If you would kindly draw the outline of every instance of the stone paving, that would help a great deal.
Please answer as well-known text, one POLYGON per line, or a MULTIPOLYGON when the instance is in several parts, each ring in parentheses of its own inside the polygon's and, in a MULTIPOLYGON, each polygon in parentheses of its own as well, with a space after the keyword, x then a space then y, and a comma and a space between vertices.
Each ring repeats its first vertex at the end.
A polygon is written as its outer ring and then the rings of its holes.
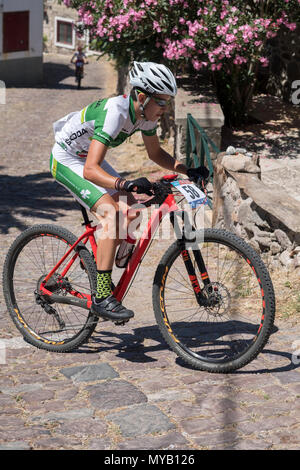
MULTIPOLYGON (((108 450, 158 449, 198 451, 204 449, 298 449, 300 442, 299 424, 300 374, 298 353, 300 348, 299 324, 277 320, 273 335, 263 353, 247 367, 233 374, 223 375, 195 371, 182 363, 167 347, 160 335, 152 312, 151 289, 155 266, 166 246, 155 240, 137 275, 124 303, 137 312, 134 320, 122 327, 105 322, 98 325, 89 343, 69 354, 56 354, 36 349, 23 341, 8 316, 1 292, 0 317, 0 356, 1 360, 0 383, 0 449, 49 449, 108 450)), ((114 71, 108 62, 91 60, 87 67, 82 90, 77 91, 68 58, 61 56, 45 56, 46 87, 7 90, 7 102, 1 113, 0 137, 1 141, 1 199, 0 230, 1 248, 0 261, 1 267, 9 246, 18 233, 33 224, 46 222, 65 226, 77 234, 81 229, 80 215, 72 198, 54 182, 49 173, 48 158, 53 143, 52 122, 63 115, 113 91, 114 71)), ((111 159, 116 160, 125 153, 124 146, 113 152, 111 159)), ((131 151, 135 145, 129 143, 126 151, 131 151)))

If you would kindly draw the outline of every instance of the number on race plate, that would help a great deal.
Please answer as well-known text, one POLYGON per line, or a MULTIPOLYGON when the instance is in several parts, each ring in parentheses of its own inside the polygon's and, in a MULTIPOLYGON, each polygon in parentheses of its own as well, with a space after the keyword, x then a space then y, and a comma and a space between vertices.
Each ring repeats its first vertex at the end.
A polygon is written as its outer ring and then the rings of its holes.
POLYGON ((207 204, 207 198, 205 194, 195 185, 192 183, 182 180, 178 181, 175 181, 171 183, 173 186, 183 194, 188 202, 191 206, 193 208, 197 207, 198 205, 207 204))

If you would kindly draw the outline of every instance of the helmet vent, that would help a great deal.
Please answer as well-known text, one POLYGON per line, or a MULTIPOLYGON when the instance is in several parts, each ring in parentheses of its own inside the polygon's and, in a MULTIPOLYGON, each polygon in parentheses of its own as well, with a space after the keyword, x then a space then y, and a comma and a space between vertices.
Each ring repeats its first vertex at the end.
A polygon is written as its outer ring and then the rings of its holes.
POLYGON ((157 69, 164 75, 167 80, 169 79, 169 78, 165 72, 160 68, 157 69))
POLYGON ((172 73, 165 65, 161 64, 157 64, 153 62, 138 62, 134 61, 132 69, 129 74, 130 78, 130 83, 133 87, 137 87, 147 91, 147 94, 159 93, 168 95, 175 96, 177 91, 176 80, 172 73))
POLYGON ((151 72, 156 76, 160 78, 160 76, 154 69, 150 68, 151 72))
POLYGON ((148 78, 147 80, 150 85, 151 85, 153 89, 163 90, 163 87, 160 85, 153 82, 148 78))
POLYGON ((174 91, 172 86, 164 80, 162 80, 162 81, 167 88, 172 92, 174 91))

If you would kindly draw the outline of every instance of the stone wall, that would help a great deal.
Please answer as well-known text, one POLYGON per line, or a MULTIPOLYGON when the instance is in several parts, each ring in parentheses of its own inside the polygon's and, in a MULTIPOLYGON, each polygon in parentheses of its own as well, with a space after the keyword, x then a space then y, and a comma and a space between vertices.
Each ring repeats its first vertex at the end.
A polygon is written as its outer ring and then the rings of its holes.
POLYGON ((62 18, 68 20, 66 21, 72 20, 74 24, 77 24, 78 18, 78 14, 76 10, 71 8, 66 7, 62 2, 62 4, 58 4, 57 0, 46 0, 44 3, 44 10, 43 33, 45 39, 46 37, 46 41, 44 41, 44 52, 51 53, 66 54, 70 54, 74 53, 79 43, 82 44, 82 40, 78 40, 74 30, 73 39, 73 44, 70 46, 63 47, 63 45, 56 45, 56 18, 62 18))
POLYGON ((288 269, 300 268, 300 202, 291 198, 279 188, 276 192, 261 181, 261 176, 258 158, 252 158, 239 153, 230 155, 222 152, 214 163, 214 195, 213 218, 212 224, 216 228, 223 228, 235 233, 247 241, 253 248, 267 257, 271 267, 284 267, 288 269))

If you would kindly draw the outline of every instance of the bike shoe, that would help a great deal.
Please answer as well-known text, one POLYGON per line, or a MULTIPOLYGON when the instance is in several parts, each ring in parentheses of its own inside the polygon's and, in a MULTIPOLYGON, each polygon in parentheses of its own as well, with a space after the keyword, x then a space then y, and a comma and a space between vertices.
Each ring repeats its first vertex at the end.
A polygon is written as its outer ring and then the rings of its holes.
POLYGON ((91 308, 92 312, 102 318, 114 321, 121 321, 131 319, 134 315, 134 311, 127 309, 112 295, 111 295, 106 298, 102 300, 98 301, 93 295, 92 300, 92 306, 91 308))

